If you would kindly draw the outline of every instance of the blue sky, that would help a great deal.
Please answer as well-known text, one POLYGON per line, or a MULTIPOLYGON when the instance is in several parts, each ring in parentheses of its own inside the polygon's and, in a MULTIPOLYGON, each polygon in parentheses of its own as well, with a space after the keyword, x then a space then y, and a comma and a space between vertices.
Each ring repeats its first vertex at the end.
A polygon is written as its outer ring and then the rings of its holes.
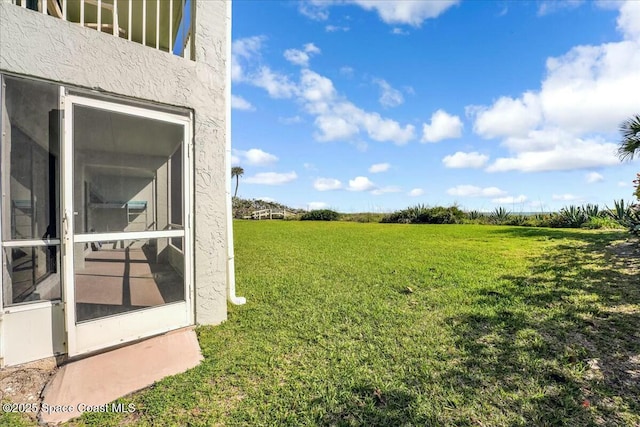
POLYGON ((500 205, 514 211, 552 211, 569 204, 594 203, 612 205, 613 199, 632 199, 632 182, 640 168, 639 161, 620 163, 615 153, 619 140, 618 124, 640 111, 640 1, 397 1, 345 0, 323 1, 237 1, 233 1, 232 116, 232 164, 244 167, 238 197, 271 199, 298 208, 332 208, 343 212, 390 211, 420 203, 445 206, 456 203, 464 208, 490 211, 500 205))

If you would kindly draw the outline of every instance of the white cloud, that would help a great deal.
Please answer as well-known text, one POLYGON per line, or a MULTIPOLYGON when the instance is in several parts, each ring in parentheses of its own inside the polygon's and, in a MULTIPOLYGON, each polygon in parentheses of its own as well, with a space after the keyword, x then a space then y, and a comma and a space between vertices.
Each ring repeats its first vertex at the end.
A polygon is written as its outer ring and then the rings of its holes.
POLYGON ((244 182, 251 184, 274 185, 279 185, 291 182, 297 179, 297 175, 295 171, 292 171, 288 173, 279 173, 273 172, 259 173, 253 176, 246 178, 244 182))
POLYGON ((618 29, 622 32, 626 39, 640 41, 640 3, 636 1, 628 1, 622 5, 621 12, 617 21, 618 29))
POLYGON ((576 8, 580 6, 584 3, 584 0, 545 0, 540 2, 538 8, 538 15, 541 16, 547 15, 561 10, 572 9, 576 8))
POLYGON ((483 188, 471 185, 459 185, 452 188, 447 189, 447 194, 454 196, 467 197, 496 197, 501 196, 506 194, 506 192, 496 187, 487 187, 483 188))
POLYGON ((423 133, 422 142, 438 142, 445 139, 458 138, 461 136, 462 132, 463 124, 458 116, 451 115, 440 109, 433 114, 431 118, 431 124, 423 124, 423 133))
POLYGON ((384 23, 391 24, 407 24, 418 28, 425 20, 438 17, 448 9, 459 2, 458 0, 418 1, 413 0, 407 1, 385 0, 311 0, 309 1, 299 2, 298 10, 302 14, 313 20, 320 21, 326 21, 329 17, 329 7, 354 4, 368 11, 375 11, 384 23))
POLYGON ((382 79, 374 79, 374 83, 376 83, 380 88, 381 92, 379 100, 380 104, 384 107, 390 108, 398 106, 404 103, 404 97, 400 91, 392 87, 389 83, 382 79))
POLYGON ((286 59, 293 64, 298 65, 304 67, 308 67, 309 60, 312 55, 318 54, 321 52, 319 48, 312 43, 308 43, 304 45, 303 50, 293 49, 289 49, 285 50, 284 55, 285 59, 286 59))
POLYGON ((232 154, 231 157, 231 164, 235 166, 240 165, 241 161, 239 156, 232 154))
POLYGON ((250 83, 258 87, 265 89, 272 98, 290 98, 296 94, 297 90, 297 86, 286 76, 274 72, 268 67, 264 66, 259 68, 256 74, 249 77, 250 83))
POLYGON ((370 173, 377 173, 384 172, 388 171, 390 167, 390 163, 377 163, 379 164, 375 164, 371 165, 369 169, 368 169, 370 173))
POLYGON ((320 54, 321 52, 321 50, 313 43, 306 43, 303 47, 305 52, 309 53, 310 54, 320 54))
POLYGON ((504 158, 499 158, 485 170, 489 172, 500 172, 517 170, 527 172, 581 169, 594 167, 616 165, 620 163, 616 155, 617 144, 609 143, 603 143, 593 140, 575 139, 553 147, 544 151, 528 151, 517 153, 514 157, 504 158))
POLYGON ((484 166, 487 162, 489 160, 489 156, 481 154, 477 152, 472 152, 468 153, 462 152, 456 152, 455 154, 444 157, 442 161, 446 168, 480 168, 484 166))
POLYGON ((255 107, 248 101, 240 96, 232 95, 231 98, 231 107, 234 109, 245 111, 255 111, 255 107))
POLYGON ((528 92, 519 99, 504 97, 499 98, 490 108, 484 107, 470 106, 467 110, 470 114, 475 116, 474 131, 484 138, 491 138, 512 136, 515 137, 523 136, 540 122, 542 118, 538 97, 532 93, 528 92))
POLYGON ((502 144, 512 152, 509 157, 498 159, 489 167, 487 171, 538 171, 584 169, 619 164, 615 151, 617 143, 607 140, 604 136, 616 133, 620 122, 640 110, 640 50, 640 2, 630 1, 616 4, 619 9, 618 28, 625 40, 617 42, 576 46, 563 55, 547 59, 545 76, 538 90, 525 92, 518 97, 501 97, 489 107, 468 106, 467 113, 475 118, 474 131, 483 138, 502 138, 502 144))
POLYGON ((386 187, 377 188, 372 190, 371 193, 373 195, 381 195, 387 193, 397 193, 402 191, 402 188, 398 186, 384 186, 386 187))
MULTIPOLYGON (((299 102, 307 113, 315 117, 314 122, 317 131, 314 135, 317 140, 323 141, 346 140, 350 142, 359 142, 351 140, 358 134, 365 133, 371 139, 381 142, 392 142, 398 145, 405 144, 409 141, 415 139, 415 126, 408 124, 403 126, 395 120, 383 117, 379 113, 366 111, 358 107, 344 97, 338 94, 330 79, 307 68, 300 69, 300 78, 298 82, 293 81, 289 76, 272 71, 268 66, 260 66, 248 72, 243 70, 243 82, 262 88, 273 98, 292 98, 299 102)), ((306 44, 305 49, 309 52, 315 52, 319 49, 312 44, 306 44)))
POLYGON ((414 188, 408 192, 408 196, 413 197, 417 197, 422 195, 426 192, 421 188, 414 188))
POLYGON ((319 202, 315 201, 317 202, 309 202, 307 205, 309 210, 325 209, 329 207, 329 206, 327 203, 323 202, 319 202))
POLYGON ((407 35, 410 33, 402 28, 396 27, 391 30, 391 34, 398 35, 407 35))
POLYGON ((303 162, 303 167, 307 170, 313 171, 317 170, 317 169, 314 164, 305 162, 304 164, 303 162))
POLYGON ((349 0, 348 3, 353 3, 358 5, 366 10, 373 10, 377 12, 382 21, 388 24, 405 24, 418 27, 427 19, 436 18, 458 2, 458 0, 424 1, 364 0, 349 0))
POLYGON ((352 67, 346 66, 344 66, 339 69, 340 74, 347 77, 352 77, 354 73, 354 69, 352 67))
POLYGON ((266 152, 260 149, 253 148, 245 151, 233 149, 233 155, 238 161, 238 163, 244 163, 249 165, 258 166, 263 166, 270 165, 278 161, 278 157, 272 154, 266 152))
POLYGON ((312 108, 319 112, 326 111, 329 102, 333 101, 336 98, 337 94, 332 81, 328 78, 310 70, 304 69, 301 74, 299 89, 299 95, 306 101, 316 108, 312 108))
POLYGON ((358 176, 352 180, 349 180, 349 184, 347 189, 351 191, 367 191, 375 189, 376 185, 366 177, 362 176, 358 176))
POLYGON ((509 204, 522 203, 526 201, 527 197, 523 195, 520 195, 516 197, 511 196, 503 197, 492 199, 493 204, 494 203, 501 204, 509 204))
POLYGON ((303 66, 305 67, 308 66, 309 56, 307 53, 296 49, 287 49, 284 53, 284 57, 293 64, 303 66))
POLYGON ((315 180, 313 185, 316 190, 320 191, 324 191, 337 190, 342 188, 342 184, 339 180, 332 178, 319 178, 315 180))
POLYGON ((616 184, 620 187, 626 187, 630 186, 630 183, 625 181, 620 181, 616 184))
POLYGON ((390 141, 398 145, 402 145, 415 138, 415 129, 413 125, 407 125, 403 127, 396 121, 382 117, 377 113, 367 112, 357 107, 349 101, 340 101, 336 102, 312 102, 307 105, 308 111, 319 113, 315 123, 321 132, 316 134, 316 138, 321 141, 342 140, 348 139, 362 131, 366 132, 369 138, 381 142, 390 141))
POLYGON ((266 36, 254 36, 245 38, 237 39, 232 42, 232 62, 231 67, 232 79, 235 81, 242 81, 245 77, 243 63, 250 63, 256 58, 260 56, 260 52, 263 43, 266 39, 266 36))
POLYGON ((595 183, 600 182, 604 180, 604 176, 596 172, 589 172, 585 177, 586 182, 589 183, 595 183))
POLYGON ((348 140, 360 131, 357 125, 349 122, 342 117, 334 116, 318 116, 315 120, 315 125, 321 131, 315 134, 316 139, 323 141, 348 140))
POLYGON ((296 115, 297 116, 287 117, 279 117, 278 120, 281 123, 288 125, 295 124, 303 122, 303 120, 300 116, 296 115))
POLYGON ((350 30, 351 29, 347 26, 325 25, 325 31, 328 32, 346 32, 350 30))
POLYGON ((327 8, 328 2, 312 1, 302 1, 298 3, 298 11, 305 16, 313 20, 318 21, 324 21, 328 19, 329 13, 327 8))
POLYGON ((581 200, 581 197, 572 194, 566 193, 564 194, 553 194, 552 196, 552 200, 557 201, 574 201, 581 200))

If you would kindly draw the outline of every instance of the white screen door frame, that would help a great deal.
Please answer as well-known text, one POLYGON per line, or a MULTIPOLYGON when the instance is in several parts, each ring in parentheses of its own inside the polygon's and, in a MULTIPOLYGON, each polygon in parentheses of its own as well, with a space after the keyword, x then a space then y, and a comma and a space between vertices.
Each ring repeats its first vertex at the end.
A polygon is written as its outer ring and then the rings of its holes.
POLYGON ((63 183, 61 196, 62 216, 63 291, 68 355, 71 357, 99 350, 194 324, 193 291, 193 264, 192 235, 193 231, 192 170, 192 123, 190 117, 75 95, 68 95, 65 88, 61 88, 61 96, 64 112, 61 174, 63 183), (184 226, 182 230, 130 231, 111 233, 80 233, 74 229, 74 214, 79 208, 74 206, 74 106, 80 106, 175 124, 183 127, 182 154, 183 211, 182 221, 184 226), (74 258, 74 251, 78 250, 79 244, 100 241, 173 238, 180 237, 184 239, 182 248, 184 260, 184 300, 80 322, 76 321, 77 315, 74 258))

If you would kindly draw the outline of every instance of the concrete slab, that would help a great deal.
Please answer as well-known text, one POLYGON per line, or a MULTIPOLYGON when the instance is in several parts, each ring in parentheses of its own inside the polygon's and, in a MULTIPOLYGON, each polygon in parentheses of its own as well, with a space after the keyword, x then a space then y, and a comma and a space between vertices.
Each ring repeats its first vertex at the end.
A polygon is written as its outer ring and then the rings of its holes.
POLYGON ((192 328, 175 331, 124 347, 69 363, 61 367, 44 389, 40 417, 41 422, 51 424, 65 422, 82 414, 81 410, 83 406, 98 406, 107 404, 118 398, 149 386, 165 377, 183 372, 198 365, 203 358, 195 332, 192 328))

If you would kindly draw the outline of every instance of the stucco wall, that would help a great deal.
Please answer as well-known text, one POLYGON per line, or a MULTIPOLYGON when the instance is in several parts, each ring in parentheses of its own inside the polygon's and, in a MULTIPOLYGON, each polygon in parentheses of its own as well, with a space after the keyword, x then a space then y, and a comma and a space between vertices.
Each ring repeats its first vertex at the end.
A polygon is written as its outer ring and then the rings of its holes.
POLYGON ((196 1, 195 22, 196 61, 191 61, 163 52, 12 5, 4 0, 0 0, 0 71, 36 77, 63 84, 95 89, 109 93, 188 108, 194 110, 195 216, 195 302, 196 322, 200 324, 216 324, 226 319, 226 253, 225 190, 225 131, 226 37, 226 14, 228 5, 222 0, 196 1))

